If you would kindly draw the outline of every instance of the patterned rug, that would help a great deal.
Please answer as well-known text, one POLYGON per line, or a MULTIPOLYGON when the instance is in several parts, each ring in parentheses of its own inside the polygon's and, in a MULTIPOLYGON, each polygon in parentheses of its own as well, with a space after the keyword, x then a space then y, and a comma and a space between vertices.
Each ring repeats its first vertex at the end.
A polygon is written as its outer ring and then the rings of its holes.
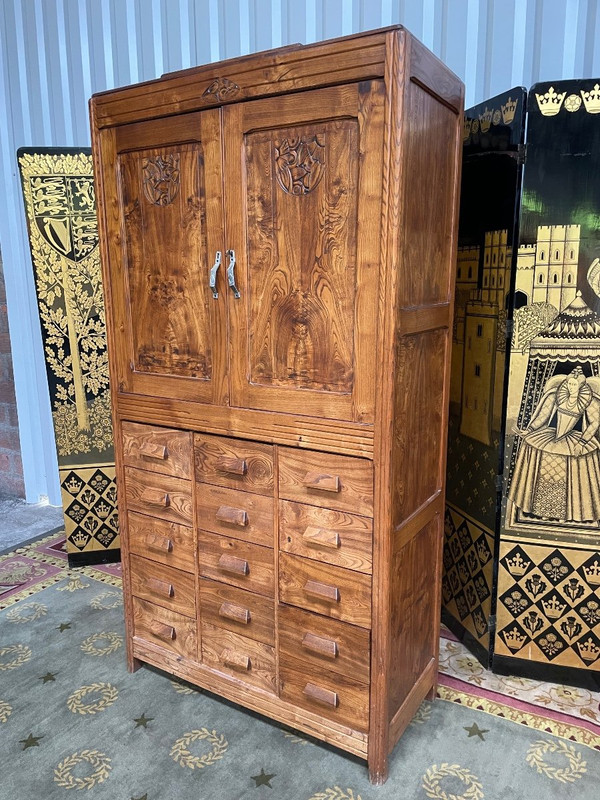
POLYGON ((489 674, 445 629, 441 643, 439 701, 423 705, 391 756, 389 781, 381 788, 370 787, 364 762, 291 731, 146 666, 131 676, 125 667, 120 567, 116 564, 68 570, 63 534, 56 534, 0 557, 0 797, 15 800, 71 797, 81 791, 96 800, 235 800, 248 797, 281 800, 386 800, 437 798, 447 800, 500 800, 540 795, 549 798, 596 799, 600 780, 600 696, 581 689, 489 674))

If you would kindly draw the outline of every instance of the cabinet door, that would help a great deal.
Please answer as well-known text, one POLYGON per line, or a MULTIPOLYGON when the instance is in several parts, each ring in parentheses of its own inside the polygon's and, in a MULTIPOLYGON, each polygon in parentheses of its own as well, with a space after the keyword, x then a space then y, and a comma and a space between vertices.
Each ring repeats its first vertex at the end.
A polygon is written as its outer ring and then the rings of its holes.
POLYGON ((240 296, 229 293, 231 405, 369 423, 373 419, 377 301, 379 280, 384 93, 382 83, 374 81, 231 105, 224 108, 226 247, 235 252, 235 276, 240 296))
POLYGON ((209 286, 210 271, 223 244, 221 133, 219 110, 213 110, 121 126, 114 135, 114 165, 104 166, 106 198, 116 197, 110 242, 111 290, 119 390, 141 394, 216 403, 226 400, 226 311, 222 267, 218 279, 219 298, 215 298, 209 286))

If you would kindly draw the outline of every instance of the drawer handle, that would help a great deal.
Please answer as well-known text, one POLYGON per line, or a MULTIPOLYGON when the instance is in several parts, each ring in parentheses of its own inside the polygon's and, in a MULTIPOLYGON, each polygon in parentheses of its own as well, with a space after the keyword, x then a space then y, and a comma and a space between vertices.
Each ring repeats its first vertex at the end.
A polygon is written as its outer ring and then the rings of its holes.
POLYGON ((150 633, 156 637, 168 641, 173 641, 176 637, 176 632, 174 627, 166 624, 161 623, 153 620, 150 625, 150 633))
POLYGON ((244 624, 249 624, 251 620, 251 615, 249 609, 230 603, 224 601, 219 610, 219 616, 244 624))
POLYGON ((146 539, 147 546, 152 549, 158 550, 163 552, 170 553, 173 551, 173 540, 166 537, 154 534, 147 534, 146 539))
POLYGON ((308 526, 304 532, 302 537, 307 545, 313 547, 323 547, 335 549, 341 547, 341 540, 338 532, 313 526, 308 526))
POLYGON ((304 591, 306 594, 316 596, 317 598, 335 602, 339 602, 340 598, 340 593, 338 587, 313 580, 307 580, 304 586, 304 591))
POLYGON ((218 567, 224 571, 245 576, 249 575, 249 566, 248 561, 226 554, 220 556, 218 563, 218 567))
POLYGON ((217 520, 224 523, 236 525, 240 527, 244 527, 248 525, 248 514, 246 510, 227 506, 220 506, 215 515, 217 520))
POLYGON ((251 667, 251 662, 249 657, 230 650, 227 650, 222 653, 222 660, 225 665, 233 669, 241 671, 249 671, 251 667))
POLYGON ((318 636, 308 631, 303 638, 302 643, 302 647, 317 654, 333 659, 337 658, 338 654, 338 646, 336 641, 318 636))
POLYGON ((220 458, 216 466, 217 470, 228 473, 242 476, 247 474, 247 464, 246 459, 220 458))
POLYGON ((168 508, 170 504, 170 498, 168 493, 159 489, 145 488, 140 497, 141 501, 146 504, 163 508, 168 508))
POLYGON ((337 708, 339 704, 338 694, 336 692, 325 689, 311 683, 307 683, 302 693, 309 698, 318 702, 332 707, 337 708))
POLYGON ((307 488, 324 491, 338 493, 341 491, 341 485, 339 476, 334 476, 317 472, 310 472, 306 474, 303 482, 307 488))
POLYGON ((175 594, 173 585, 167 582, 154 578, 148 578, 146 581, 146 585, 149 591, 156 594, 170 598, 174 597, 175 594))
POLYGON ((168 451, 166 446, 151 442, 142 442, 139 448, 139 452, 142 457, 147 459, 162 460, 167 460, 168 456, 168 451))

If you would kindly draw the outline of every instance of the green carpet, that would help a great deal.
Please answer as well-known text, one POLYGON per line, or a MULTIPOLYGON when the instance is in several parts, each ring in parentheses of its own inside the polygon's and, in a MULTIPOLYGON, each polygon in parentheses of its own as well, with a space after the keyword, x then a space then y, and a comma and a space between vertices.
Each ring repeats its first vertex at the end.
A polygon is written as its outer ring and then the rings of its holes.
POLYGON ((207 693, 196 690, 146 666, 134 674, 126 673, 121 590, 77 572, 0 611, 0 800, 37 800, 81 796, 102 800, 236 800, 240 798, 287 800, 417 800, 428 797, 446 800, 499 800, 519 798, 597 798, 600 781, 600 751, 444 700, 424 704, 391 756, 390 778, 382 788, 369 785, 365 762, 305 738, 207 693))

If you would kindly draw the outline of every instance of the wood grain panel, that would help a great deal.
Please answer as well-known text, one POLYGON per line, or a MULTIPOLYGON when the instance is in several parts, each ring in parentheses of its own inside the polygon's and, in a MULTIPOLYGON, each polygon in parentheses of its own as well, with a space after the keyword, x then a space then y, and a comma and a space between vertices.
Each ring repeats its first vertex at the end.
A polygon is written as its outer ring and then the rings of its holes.
POLYGON ((125 467, 125 488, 127 507, 130 511, 134 511, 191 526, 192 518, 191 482, 182 479, 125 467))
POLYGON ((372 549, 373 523, 372 519, 330 509, 321 508, 288 501, 279 501, 279 542, 280 550, 338 566, 367 573, 372 573, 372 549))
POLYGON ((371 463, 365 460, 334 455, 280 448, 279 453, 279 489, 280 497, 322 507, 370 516, 373 512, 373 468, 371 463))
POLYGON ((207 484, 196 483, 197 524, 201 529, 216 533, 273 548, 274 544, 274 498, 207 484))
POLYGON ((223 628, 274 647, 275 636, 274 631, 274 600, 242 589, 206 579, 201 579, 200 584, 202 620, 213 626, 223 628))
POLYGON ((197 659, 197 641, 196 620, 192 619, 138 598, 133 597, 133 620, 134 636, 165 648, 178 656, 195 660, 197 659))
POLYGON ((124 422, 122 427, 123 437, 123 457, 125 465, 186 479, 192 478, 192 440, 189 432, 138 424, 130 422, 124 422))
POLYGON ((196 613, 195 586, 194 576, 173 568, 147 560, 136 555, 131 555, 130 561, 132 588, 132 595, 189 617, 195 617, 196 613))
POLYGON ((130 551, 151 560, 188 572, 194 573, 196 563, 194 539, 193 532, 191 528, 174 523, 131 512, 128 516, 129 546, 130 551))
POLYGON ((273 467, 273 448, 269 445, 237 439, 200 434, 194 434, 194 459, 196 481, 272 496, 274 484, 273 467))
POLYGON ((272 598, 274 589, 274 558, 272 549, 203 531, 198 531, 200 570, 202 577, 209 578, 252 591, 272 598))
POLYGON ((227 675, 231 675, 241 679, 245 683, 256 686, 269 692, 276 693, 275 652, 273 648, 260 642, 232 632, 203 623, 202 632, 202 660, 208 665, 227 675))
POLYGON ((313 668, 313 674, 317 676, 322 668, 350 677, 359 682, 368 684, 370 668, 370 636, 368 631, 358 627, 284 605, 278 607, 279 649, 282 658, 294 658, 313 668))
POLYGON ((291 555, 280 553, 279 560, 279 598, 283 602, 367 628, 371 627, 371 580, 370 576, 291 555))

